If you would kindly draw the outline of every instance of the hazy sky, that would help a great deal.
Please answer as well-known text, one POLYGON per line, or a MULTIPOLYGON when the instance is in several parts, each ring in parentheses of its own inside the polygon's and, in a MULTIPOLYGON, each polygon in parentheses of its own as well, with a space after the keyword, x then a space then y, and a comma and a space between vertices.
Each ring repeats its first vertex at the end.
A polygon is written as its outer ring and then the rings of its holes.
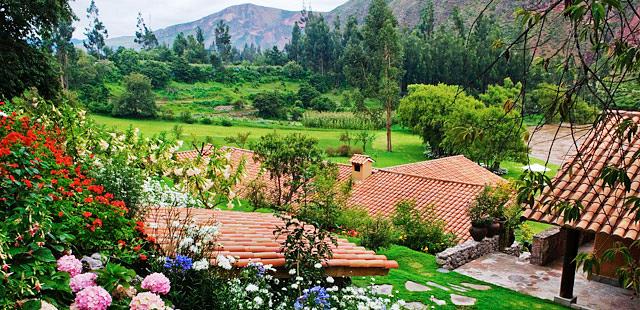
MULTIPOLYGON (((303 0, 96 0, 100 16, 108 31, 109 37, 114 37, 126 35, 133 35, 135 31, 137 12, 142 12, 145 23, 153 29, 163 28, 174 24, 192 21, 219 11, 229 6, 251 2, 260 5, 296 11, 302 10, 303 0)), ((85 29, 88 23, 86 17, 86 10, 91 0, 71 0, 71 6, 80 20, 75 24, 76 28, 74 38, 84 38, 85 29)), ((306 5, 315 11, 329 11, 348 0, 305 0, 306 5)))

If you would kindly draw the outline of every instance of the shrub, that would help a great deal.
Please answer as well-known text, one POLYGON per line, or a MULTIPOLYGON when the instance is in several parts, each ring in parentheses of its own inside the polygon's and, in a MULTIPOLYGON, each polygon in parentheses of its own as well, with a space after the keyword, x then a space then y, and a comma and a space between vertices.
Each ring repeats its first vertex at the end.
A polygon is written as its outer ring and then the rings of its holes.
POLYGON ((233 104, 234 110, 243 110, 246 105, 245 101, 241 99, 234 101, 233 104))
POLYGON ((225 127, 229 127, 233 126, 233 123, 231 119, 229 118, 222 118, 220 122, 221 125, 225 127))
POLYGON ((164 88, 168 84, 171 79, 171 71, 169 67, 166 63, 152 60, 146 60, 148 61, 141 62, 136 71, 150 78, 152 86, 157 89, 164 88))
POLYGON ((372 220, 368 213, 366 209, 355 207, 345 207, 341 209, 339 214, 336 220, 336 225, 344 230, 349 230, 358 231, 362 230, 368 222, 372 220))
POLYGON ((119 99, 114 103, 112 114, 115 116, 121 116, 147 118, 155 117, 157 109, 151 84, 151 80, 147 77, 141 74, 133 73, 125 77, 124 83, 125 85, 125 91, 119 99))
POLYGON ((114 158, 105 164, 101 168, 92 170, 92 175, 98 184, 102 184, 107 192, 115 193, 119 193, 119 198, 123 200, 128 208, 130 214, 137 214, 142 198, 142 186, 144 178, 139 168, 127 165, 125 161, 120 158, 114 158))
POLYGON ((195 118, 193 116, 190 111, 184 111, 180 113, 179 120, 183 122, 188 124, 192 124, 195 122, 195 118))
POLYGON ((360 242, 362 246, 373 250, 377 250, 381 248, 387 248, 397 240, 395 230, 391 221, 385 218, 377 217, 366 222, 363 226, 360 232, 360 242))
POLYGON ((302 107, 309 108, 312 106, 312 100, 318 97, 321 95, 319 91, 314 88, 314 87, 307 83, 302 83, 298 91, 297 96, 297 100, 299 100, 302 106, 302 107))
POLYGON ((304 77, 305 73, 304 69, 301 65, 294 61, 288 61, 282 68, 283 73, 286 77, 294 79, 298 79, 304 77))
POLYGON ((338 155, 336 149, 333 147, 330 146, 325 149, 325 153, 330 157, 334 157, 338 155))
POLYGON ((277 91, 273 91, 271 92, 264 92, 256 94, 253 99, 253 105, 257 112, 258 116, 265 118, 282 119, 286 119, 286 101, 283 94, 277 91))
POLYGON ((314 98, 310 101, 309 108, 310 108, 317 111, 324 112, 331 111, 335 111, 337 107, 336 103, 330 99, 326 97, 322 96, 314 98))
POLYGON ((163 120, 174 121, 176 118, 174 114, 173 110, 167 109, 169 110, 166 110, 161 113, 161 117, 163 120))
POLYGON ((336 152, 338 156, 347 157, 351 156, 352 155, 350 146, 345 144, 341 144, 337 149, 336 152))
POLYGON ((203 117, 201 120, 202 124, 209 125, 213 123, 213 122, 212 118, 208 117, 203 117))
POLYGON ((393 223, 400 236, 398 242, 402 245, 406 246, 415 250, 427 252, 433 254, 440 252, 456 244, 456 235, 445 232, 445 223, 435 217, 435 213, 433 207, 429 207, 423 212, 419 212, 416 208, 414 202, 407 201, 403 201, 396 206, 396 210, 393 217, 393 223))

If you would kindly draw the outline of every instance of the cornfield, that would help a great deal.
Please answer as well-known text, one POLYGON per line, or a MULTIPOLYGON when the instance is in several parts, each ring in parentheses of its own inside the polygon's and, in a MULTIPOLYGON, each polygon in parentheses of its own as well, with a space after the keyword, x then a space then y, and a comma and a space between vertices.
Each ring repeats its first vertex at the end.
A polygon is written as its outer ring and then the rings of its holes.
POLYGON ((325 112, 309 111, 304 113, 301 122, 305 127, 318 128, 343 129, 364 130, 376 130, 384 127, 384 121, 382 118, 375 120, 357 116, 350 112, 325 112))

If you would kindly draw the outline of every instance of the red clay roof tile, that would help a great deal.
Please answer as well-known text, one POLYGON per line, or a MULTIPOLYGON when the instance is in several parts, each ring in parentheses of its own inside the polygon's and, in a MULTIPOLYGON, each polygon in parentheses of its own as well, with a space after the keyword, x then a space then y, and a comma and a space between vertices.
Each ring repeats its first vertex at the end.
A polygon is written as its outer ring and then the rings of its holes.
MULTIPOLYGON (((146 217, 146 226, 155 227, 147 232, 154 237, 160 245, 166 245, 170 236, 168 227, 170 223, 178 218, 190 217, 199 225, 208 225, 214 220, 220 224, 220 235, 216 241, 219 245, 214 249, 216 254, 231 255, 238 259, 237 266, 242 267, 251 262, 260 262, 278 267, 284 266, 285 260, 281 250, 281 243, 284 236, 275 237, 273 233, 276 227, 284 224, 283 220, 271 214, 228 211, 217 211, 205 209, 176 208, 155 208, 146 217)), ((390 268, 398 268, 397 262, 389 260, 384 256, 351 243, 344 239, 338 238, 337 246, 332 245, 333 257, 323 264, 324 266, 346 268, 351 273, 359 269, 366 269, 366 272, 358 274, 379 275, 386 274, 390 268)), ((210 257, 211 261, 215 264, 215 257, 210 257)), ((331 274, 331 269, 326 271, 331 274)))
POLYGON ((640 150, 640 132, 634 135, 627 141, 628 130, 623 139, 616 133, 621 123, 629 121, 640 125, 640 112, 611 111, 607 119, 593 128, 575 155, 564 164, 552 182, 552 186, 546 189, 531 208, 527 208, 523 215, 531 220, 595 232, 600 232, 624 238, 638 240, 640 228, 640 223, 634 221, 635 214, 631 214, 624 205, 628 197, 633 196, 640 197, 638 187, 640 183, 639 162, 633 158, 634 154, 640 150), (600 177, 606 166, 624 167, 631 182, 631 192, 626 193, 621 184, 613 188, 604 184, 600 177), (580 203, 584 208, 578 221, 565 223, 562 214, 552 207, 562 202, 580 203))

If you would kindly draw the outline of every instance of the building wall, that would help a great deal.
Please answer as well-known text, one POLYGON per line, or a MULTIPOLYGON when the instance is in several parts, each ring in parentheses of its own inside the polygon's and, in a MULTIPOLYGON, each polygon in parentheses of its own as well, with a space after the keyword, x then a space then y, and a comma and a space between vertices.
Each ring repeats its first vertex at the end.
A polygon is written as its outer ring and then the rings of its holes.
MULTIPOLYGON (((624 239, 616 237, 602 233, 598 233, 595 238, 594 247, 594 254, 600 258, 606 250, 611 248, 615 246, 616 242, 621 242, 628 247, 631 245, 632 241, 628 239, 624 239)), ((597 275, 604 278, 613 279, 617 280, 616 269, 621 266, 624 265, 624 261, 622 255, 617 255, 615 259, 611 262, 607 263, 603 263, 600 267, 600 271, 597 275)), ((636 247, 637 248, 632 249, 632 254, 635 258, 640 260, 640 249, 636 247)))

